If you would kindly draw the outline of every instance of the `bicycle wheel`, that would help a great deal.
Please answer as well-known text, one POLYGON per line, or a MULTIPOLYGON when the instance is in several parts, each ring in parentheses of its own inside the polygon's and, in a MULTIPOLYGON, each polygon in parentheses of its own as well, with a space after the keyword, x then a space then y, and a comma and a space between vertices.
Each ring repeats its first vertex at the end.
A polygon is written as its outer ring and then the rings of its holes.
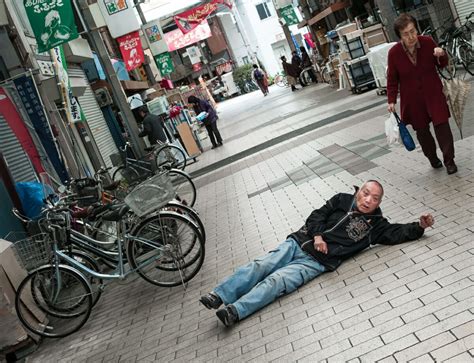
POLYGON ((321 75, 323 82, 324 82, 329 84, 331 81, 331 77, 328 69, 327 70, 327 67, 323 68, 321 75))
POLYGON ((204 244, 206 241, 206 235, 205 228, 197 212, 192 208, 177 201, 170 201, 161 209, 163 210, 170 211, 174 211, 178 213, 183 214, 194 222, 198 229, 201 234, 203 242, 204 244))
POLYGON ((61 265, 57 266, 51 265, 45 265, 33 271, 20 283, 15 300, 15 307, 17 315, 24 327, 30 331, 44 337, 57 338, 69 335, 80 329, 89 318, 92 308, 92 290, 86 278, 75 269, 69 266, 61 265))
POLYGON ((301 78, 303 83, 308 85, 308 84, 312 83, 312 79, 309 73, 310 71, 307 69, 304 69, 300 75, 300 79, 301 78))
POLYGON ((442 68, 438 67, 438 72, 442 78, 447 79, 445 80, 450 80, 454 78, 456 73, 456 66, 457 60, 452 54, 449 50, 445 49, 446 54, 447 52, 448 58, 448 62, 447 66, 442 68))
POLYGON ((463 66, 467 72, 471 75, 474 75, 474 55, 472 49, 472 47, 467 44, 463 44, 459 46, 459 53, 463 66))
POLYGON ((169 175, 172 184, 175 189, 176 193, 176 199, 185 205, 192 207, 194 206, 196 199, 196 188, 190 176, 186 173, 178 169, 172 169, 169 171, 169 175))
POLYGON ((282 75, 278 75, 274 78, 274 82, 277 86, 281 87, 285 87, 284 77, 282 75))
POLYGON ((130 187, 141 180, 140 174, 137 170, 130 166, 119 166, 114 172, 112 177, 114 182, 119 181, 121 182, 119 188, 125 195, 130 187))
POLYGON ((133 236, 129 241, 127 248, 127 254, 131 267, 137 270, 138 274, 147 281, 158 286, 171 287, 186 283, 198 273, 204 261, 205 252, 202 237, 197 228, 189 218, 174 212, 160 212, 160 213, 144 221, 132 232, 133 236))
POLYGON ((184 170, 187 162, 185 154, 183 150, 178 147, 174 145, 165 145, 159 148, 155 155, 155 160, 157 168, 161 169, 167 166, 173 168, 177 169, 184 170))
MULTIPOLYGON (((74 259, 78 262, 84 265, 90 269, 96 272, 101 272, 99 265, 93 257, 82 251, 75 250, 71 251, 63 251, 68 255, 74 259)), ((92 292, 92 307, 94 307, 98 301, 101 295, 102 291, 103 281, 101 278, 97 278, 91 275, 87 275, 86 277, 90 285, 92 292)), ((66 263, 66 261, 63 262, 66 263)))

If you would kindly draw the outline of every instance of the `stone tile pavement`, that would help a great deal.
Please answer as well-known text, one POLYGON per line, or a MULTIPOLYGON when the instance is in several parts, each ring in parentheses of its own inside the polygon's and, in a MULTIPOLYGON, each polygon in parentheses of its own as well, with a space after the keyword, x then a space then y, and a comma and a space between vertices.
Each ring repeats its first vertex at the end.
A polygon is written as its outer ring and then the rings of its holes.
POLYGON ((464 362, 473 361, 474 346, 473 301, 474 194, 473 127, 472 98, 466 111, 465 139, 456 141, 456 158, 460 172, 449 177, 444 170, 432 170, 418 149, 410 154, 400 147, 387 148, 384 139, 385 107, 377 104, 383 99, 371 92, 356 96, 333 91, 322 84, 292 94, 285 89, 272 88, 270 96, 264 99, 255 93, 220 104, 220 126, 226 142, 223 147, 204 153, 189 170, 196 170, 275 137, 341 112, 345 109, 376 105, 355 115, 312 130, 199 177, 196 182, 199 186, 196 206, 207 228, 206 262, 199 274, 189 283, 186 292, 180 287, 169 289, 155 287, 138 278, 124 285, 113 285, 106 290, 87 324, 77 334, 58 340, 48 340, 27 360, 32 361, 115 362, 119 361, 208 362, 291 362, 295 361, 308 362, 406 362, 464 362), (322 275, 293 293, 280 299, 230 329, 223 328, 213 313, 198 304, 197 299, 237 267, 270 250, 301 225, 310 212, 337 192, 348 191, 368 178, 376 178, 384 184, 386 193, 382 206, 385 215, 393 221, 403 222, 414 221, 422 212, 432 212, 437 222, 419 241, 395 246, 375 246, 346 262, 335 272, 322 275))

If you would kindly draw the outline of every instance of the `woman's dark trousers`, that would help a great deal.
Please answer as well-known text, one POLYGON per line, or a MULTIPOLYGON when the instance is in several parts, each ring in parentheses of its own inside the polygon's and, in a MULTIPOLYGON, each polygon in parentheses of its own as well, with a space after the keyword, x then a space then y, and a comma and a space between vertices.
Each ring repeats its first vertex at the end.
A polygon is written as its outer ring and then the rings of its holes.
MULTIPOLYGON (((444 166, 453 164, 454 160, 454 142, 452 133, 448 122, 434 126, 435 135, 443 155, 444 166)), ((432 164, 437 160, 436 147, 435 141, 430 131, 430 127, 429 126, 425 128, 416 130, 416 135, 424 154, 432 164)))
POLYGON ((217 127, 217 122, 212 122, 211 124, 207 125, 205 125, 207 131, 211 142, 214 147, 218 146, 218 145, 222 144, 222 139, 217 127))

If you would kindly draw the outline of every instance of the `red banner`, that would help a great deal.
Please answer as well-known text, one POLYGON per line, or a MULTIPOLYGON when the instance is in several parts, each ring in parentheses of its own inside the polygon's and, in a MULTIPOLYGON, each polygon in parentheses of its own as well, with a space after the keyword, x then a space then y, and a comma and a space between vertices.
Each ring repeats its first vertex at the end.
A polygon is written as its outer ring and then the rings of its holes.
POLYGON ((164 37, 167 45, 170 52, 193 44, 204 39, 208 38, 212 35, 211 30, 206 20, 203 23, 190 32, 184 35, 182 33, 179 29, 164 33, 164 37))
POLYGON ((0 87, 0 113, 3 117, 10 128, 15 135, 25 152, 28 156, 35 170, 38 174, 45 171, 42 165, 40 156, 27 127, 22 120, 15 106, 10 99, 4 89, 0 87))
POLYGON ((174 19, 178 27, 184 35, 194 29, 213 12, 216 11, 219 4, 223 4, 229 8, 232 8, 232 0, 211 0, 210 2, 191 9, 181 13, 174 16, 174 19))
POLYGON ((117 38, 121 52, 127 71, 131 71, 141 65, 144 61, 144 54, 140 39, 139 32, 135 31, 117 38))

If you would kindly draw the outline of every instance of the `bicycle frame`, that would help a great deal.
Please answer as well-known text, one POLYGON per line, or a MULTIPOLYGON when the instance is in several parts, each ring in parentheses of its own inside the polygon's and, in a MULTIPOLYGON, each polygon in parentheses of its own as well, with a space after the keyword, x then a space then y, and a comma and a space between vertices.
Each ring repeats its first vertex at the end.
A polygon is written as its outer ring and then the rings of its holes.
MULTIPOLYGON (((139 241, 151 247, 156 251, 164 252, 163 248, 152 241, 137 237, 126 233, 122 233, 125 227, 125 221, 121 221, 117 223, 118 227, 117 236, 118 258, 115 273, 109 274, 105 274, 94 271, 89 268, 68 255, 59 249, 55 238, 54 240, 53 247, 53 251, 55 258, 54 265, 59 266, 61 258, 64 260, 70 265, 87 274, 100 279, 106 279, 110 280, 117 279, 123 279, 129 275, 161 258, 162 253, 142 262, 141 264, 134 269, 125 270, 125 264, 123 258, 123 246, 122 242, 128 243, 131 239, 139 241)), ((77 238, 75 241, 80 242, 79 245, 84 247, 91 252, 101 257, 109 259, 107 252, 90 244, 91 243, 101 243, 101 242, 75 231, 74 233, 77 238), (88 242, 81 241, 80 238, 81 238, 88 242)))

